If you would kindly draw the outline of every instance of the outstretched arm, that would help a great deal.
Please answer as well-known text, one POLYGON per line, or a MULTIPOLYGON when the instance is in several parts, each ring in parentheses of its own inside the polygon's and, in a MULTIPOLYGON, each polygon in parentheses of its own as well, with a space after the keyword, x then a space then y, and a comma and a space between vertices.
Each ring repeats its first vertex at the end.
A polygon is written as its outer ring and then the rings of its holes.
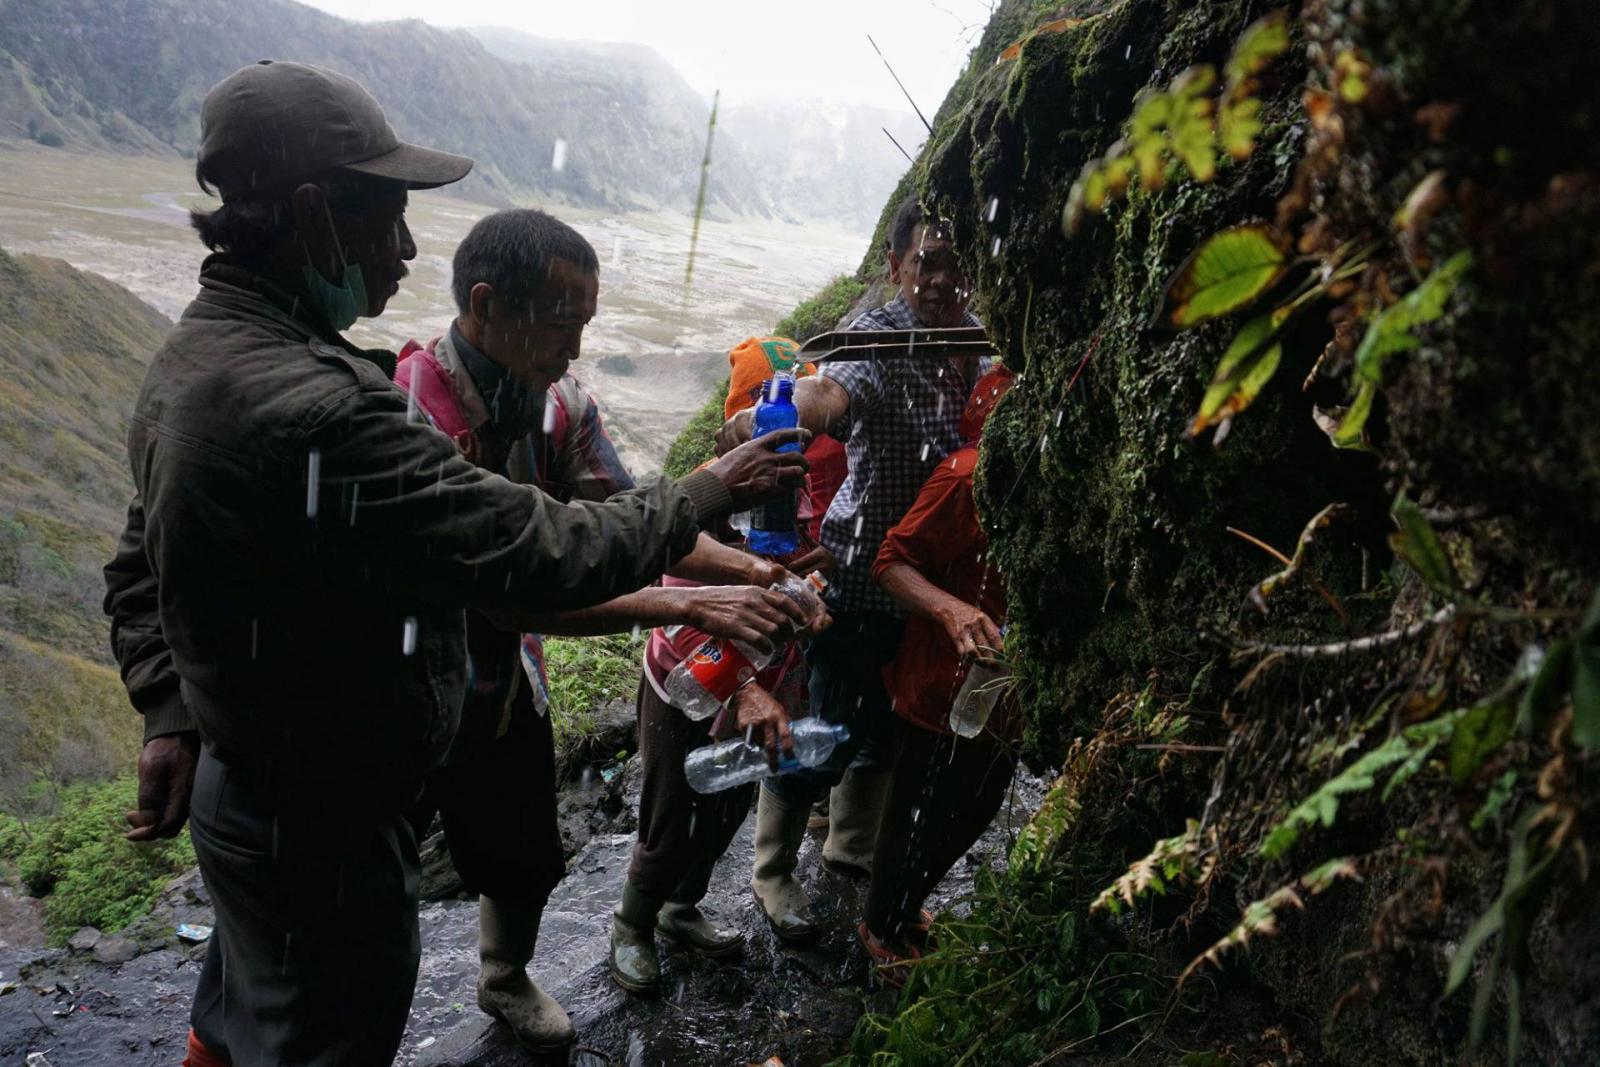
MULTIPOLYGON (((826 434, 850 413, 850 394, 834 380, 820 376, 808 376, 797 381, 793 397, 799 416, 799 427, 810 431, 813 436, 826 434)), ((754 409, 746 408, 727 420, 716 434, 716 451, 720 455, 745 442, 750 440, 754 409)))

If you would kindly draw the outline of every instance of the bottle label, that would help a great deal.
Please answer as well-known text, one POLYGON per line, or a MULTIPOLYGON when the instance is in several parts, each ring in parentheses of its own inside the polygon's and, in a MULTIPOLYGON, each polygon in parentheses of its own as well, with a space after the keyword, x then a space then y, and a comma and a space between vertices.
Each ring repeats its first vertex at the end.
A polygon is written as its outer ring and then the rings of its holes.
POLYGON ((700 686, 720 703, 726 703, 741 685, 753 678, 757 672, 751 663, 731 644, 711 637, 701 644, 685 662, 689 672, 700 686))
POLYGON ((775 533, 794 533, 797 527, 798 493, 792 493, 772 502, 755 506, 751 511, 750 527, 754 530, 775 533))

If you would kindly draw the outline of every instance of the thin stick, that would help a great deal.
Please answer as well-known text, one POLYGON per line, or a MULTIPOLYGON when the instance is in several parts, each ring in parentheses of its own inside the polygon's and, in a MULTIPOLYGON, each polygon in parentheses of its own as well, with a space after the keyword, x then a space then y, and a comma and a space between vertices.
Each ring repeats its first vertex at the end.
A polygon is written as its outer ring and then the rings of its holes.
POLYGON ((1319 645, 1282 645, 1253 642, 1236 642, 1235 647, 1242 652, 1278 653, 1295 658, 1331 658, 1383 648, 1417 637, 1453 619, 1458 613, 1458 607, 1452 604, 1440 609, 1428 618, 1401 629, 1343 642, 1319 645))
POLYGON ((701 172, 684 283, 684 301, 687 305, 692 278, 692 274, 707 190, 712 146, 721 91, 716 89, 709 119, 706 146, 701 167, 701 172))
POLYGON ((1177 743, 1168 743, 1166 744, 1144 744, 1133 746, 1137 749, 1148 750, 1206 753, 1222 753, 1226 751, 1225 746, 1183 744, 1177 743))
POLYGON ((880 127, 887 137, 908 161, 914 164, 915 160, 900 144, 894 136, 888 131, 886 127, 880 127))
POLYGON ((933 132, 931 126, 908 92, 888 61, 869 34, 867 39, 886 67, 894 80, 931 136, 933 132))

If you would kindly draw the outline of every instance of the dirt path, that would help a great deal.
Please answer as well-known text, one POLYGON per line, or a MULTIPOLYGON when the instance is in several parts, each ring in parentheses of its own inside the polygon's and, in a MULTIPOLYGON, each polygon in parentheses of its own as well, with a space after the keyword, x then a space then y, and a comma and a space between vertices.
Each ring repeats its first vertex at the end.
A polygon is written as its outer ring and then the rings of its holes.
MULTIPOLYGON (((868 970, 853 935, 865 886, 821 867, 816 832, 801 851, 801 874, 827 925, 821 942, 802 951, 780 946, 757 914, 748 887, 754 819, 748 819, 716 871, 706 908, 746 933, 746 952, 732 961, 711 961, 664 947, 664 996, 638 999, 617 990, 605 972, 610 913, 620 893, 637 813, 636 769, 617 779, 626 805, 574 856, 545 913, 533 973, 572 1014, 581 1039, 566 1063, 588 1066, 693 1067, 758 1062, 777 1054, 788 1067, 823 1064, 840 1051, 869 997, 868 970)), ((0 947, 0 981, 19 981, 19 989, 0 998, 0 1065, 22 1067, 29 1053, 44 1052, 53 1066, 172 1067, 181 1057, 189 1003, 203 950, 171 943, 176 922, 211 922, 203 885, 188 876, 132 934, 162 945, 118 966, 60 950, 21 952, 0 947)), ((397 1063, 406 1067, 520 1067, 538 1062, 513 1044, 504 1029, 478 1013, 472 992, 477 972, 475 902, 447 901, 424 905, 421 916, 423 956, 410 1021, 397 1063)), ((1020 775, 1013 800, 966 860, 941 885, 931 906, 945 905, 970 890, 977 865, 1003 859, 1010 837, 1042 798, 1043 783, 1020 775)), ((565 795, 564 807, 603 808, 603 785, 565 795)))

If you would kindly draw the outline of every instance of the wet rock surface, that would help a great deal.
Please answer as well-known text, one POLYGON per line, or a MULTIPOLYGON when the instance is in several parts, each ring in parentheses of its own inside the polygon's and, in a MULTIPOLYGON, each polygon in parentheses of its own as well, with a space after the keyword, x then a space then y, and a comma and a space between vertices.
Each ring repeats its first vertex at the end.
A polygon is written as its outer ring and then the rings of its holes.
MULTIPOLYGON (((510 1067, 538 1063, 679 1067, 757 1062, 779 1055, 787 1067, 823 1064, 840 1051, 864 1007, 889 1007, 893 995, 873 990, 855 933, 866 882, 836 873, 820 864, 821 831, 812 831, 801 853, 801 875, 826 925, 817 944, 800 949, 779 945, 760 916, 748 887, 754 820, 748 819, 717 868, 705 908, 746 935, 744 953, 730 960, 711 961, 661 940, 663 994, 654 998, 634 998, 616 987, 605 972, 610 918, 627 867, 637 803, 637 776, 625 765, 584 776, 562 795, 563 829, 570 835, 588 834, 546 909, 532 974, 571 1013, 580 1038, 570 1054, 541 1060, 519 1048, 504 1027, 486 1018, 476 1007, 477 903, 450 898, 423 904, 420 917, 423 954, 411 1019, 396 1063, 410 1067, 510 1067)), ((17 982, 16 990, 0 998, 0 1066, 25 1065, 29 1054, 44 1052, 54 1064, 172 1065, 182 1059, 190 1000, 206 946, 178 940, 179 924, 211 925, 213 918, 201 879, 193 872, 173 882, 152 914, 119 935, 105 935, 94 945, 126 939, 139 954, 119 963, 97 963, 94 951, 0 949, 0 983, 17 982)), ((940 886, 930 907, 946 906, 969 890, 978 865, 1002 860, 1010 837, 1037 805, 1044 786, 1023 773, 1011 800, 979 844, 940 886)))

